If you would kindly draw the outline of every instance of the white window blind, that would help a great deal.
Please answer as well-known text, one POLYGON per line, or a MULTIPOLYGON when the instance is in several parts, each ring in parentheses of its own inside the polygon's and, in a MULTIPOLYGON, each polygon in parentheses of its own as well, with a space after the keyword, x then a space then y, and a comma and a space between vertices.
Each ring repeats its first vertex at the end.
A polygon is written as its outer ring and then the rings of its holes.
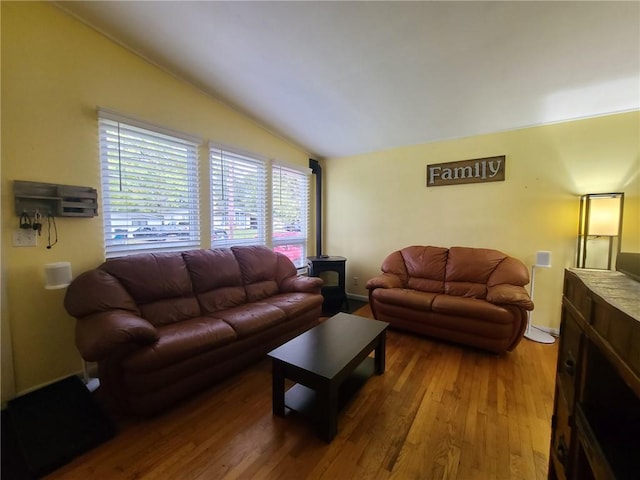
POLYGON ((200 247, 198 156, 198 142, 170 135, 153 127, 145 128, 138 122, 127 123, 99 113, 100 153, 102 181, 102 210, 104 227, 105 253, 107 258, 142 252, 163 251, 176 251, 200 247))
POLYGON ((309 178, 308 173, 282 165, 274 164, 272 168, 272 245, 275 251, 281 252, 291 259, 295 266, 300 268, 306 265, 306 253, 308 222, 309 196, 309 178))
POLYGON ((235 245, 266 245, 267 166, 265 162, 259 159, 226 150, 210 145, 211 179, 212 237, 212 247, 221 247, 235 245))

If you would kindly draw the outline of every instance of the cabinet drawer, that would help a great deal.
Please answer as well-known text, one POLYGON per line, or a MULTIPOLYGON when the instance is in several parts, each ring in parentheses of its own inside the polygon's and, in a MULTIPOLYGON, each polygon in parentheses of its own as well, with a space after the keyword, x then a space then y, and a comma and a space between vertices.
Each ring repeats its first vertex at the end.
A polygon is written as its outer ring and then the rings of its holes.
POLYGON ((570 309, 563 306, 561 328, 561 336, 558 359, 557 370, 558 384, 567 401, 569 415, 572 412, 574 401, 576 385, 576 380, 579 370, 580 355, 583 335, 570 309))
POLYGON ((570 422, 569 407, 563 393, 559 390, 556 394, 556 410, 554 416, 554 427, 552 432, 551 447, 551 453, 558 479, 567 479, 567 473, 571 470, 569 458, 569 454, 571 445, 571 435, 572 431, 570 422))

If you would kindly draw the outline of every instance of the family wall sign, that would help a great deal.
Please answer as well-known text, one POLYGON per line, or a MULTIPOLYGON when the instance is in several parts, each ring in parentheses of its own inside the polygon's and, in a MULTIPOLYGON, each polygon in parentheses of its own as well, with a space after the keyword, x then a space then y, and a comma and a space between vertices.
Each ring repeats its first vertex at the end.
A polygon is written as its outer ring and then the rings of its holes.
POLYGON ((444 163, 427 165, 427 187, 438 186, 501 181, 505 181, 505 170, 506 156, 499 156, 444 163))

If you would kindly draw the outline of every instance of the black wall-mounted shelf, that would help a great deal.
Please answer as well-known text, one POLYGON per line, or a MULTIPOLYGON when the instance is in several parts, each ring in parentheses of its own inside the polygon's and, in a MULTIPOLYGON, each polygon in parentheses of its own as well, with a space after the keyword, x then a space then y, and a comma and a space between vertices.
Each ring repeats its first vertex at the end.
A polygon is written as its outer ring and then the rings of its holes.
POLYGON ((43 216, 50 215, 58 217, 92 217, 97 216, 97 190, 90 187, 43 183, 15 180, 14 185, 15 213, 19 216, 25 213, 33 216, 37 210, 43 216))

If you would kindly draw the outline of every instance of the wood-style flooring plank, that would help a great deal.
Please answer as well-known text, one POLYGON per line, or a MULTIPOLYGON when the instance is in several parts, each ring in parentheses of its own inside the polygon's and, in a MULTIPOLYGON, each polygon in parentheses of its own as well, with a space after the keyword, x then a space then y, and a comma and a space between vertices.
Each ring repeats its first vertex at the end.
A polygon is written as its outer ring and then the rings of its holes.
MULTIPOLYGON (((328 445, 317 437, 311 424, 301 415, 290 412, 283 418, 273 416, 271 410, 271 370, 269 360, 265 359, 152 419, 117 419, 119 433, 116 437, 50 474, 45 480, 95 479, 116 480, 179 479, 183 480, 236 479, 314 479, 318 480, 357 479, 409 480, 546 479, 557 352, 557 345, 542 345, 524 339, 514 352, 499 356, 390 329, 387 335, 387 361, 384 375, 372 377, 339 414, 337 437, 328 445)), ((370 309, 366 306, 355 313, 371 318, 370 309)))

